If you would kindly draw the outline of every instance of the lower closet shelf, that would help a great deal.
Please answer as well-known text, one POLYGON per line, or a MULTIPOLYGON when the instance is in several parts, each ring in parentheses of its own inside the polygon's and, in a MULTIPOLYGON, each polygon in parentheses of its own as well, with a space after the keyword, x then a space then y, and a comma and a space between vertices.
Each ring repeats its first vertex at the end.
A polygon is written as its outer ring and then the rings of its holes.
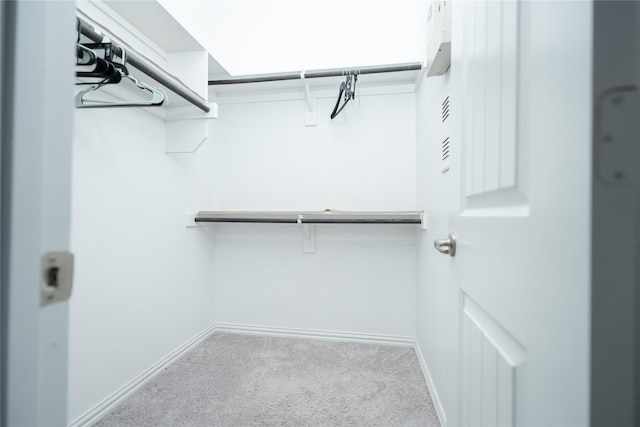
POLYGON ((302 211, 298 212, 292 211, 199 211, 195 217, 195 223, 287 223, 310 224, 422 224, 423 213, 418 211, 406 211, 380 212, 366 211, 362 212, 325 210, 326 211, 302 211))

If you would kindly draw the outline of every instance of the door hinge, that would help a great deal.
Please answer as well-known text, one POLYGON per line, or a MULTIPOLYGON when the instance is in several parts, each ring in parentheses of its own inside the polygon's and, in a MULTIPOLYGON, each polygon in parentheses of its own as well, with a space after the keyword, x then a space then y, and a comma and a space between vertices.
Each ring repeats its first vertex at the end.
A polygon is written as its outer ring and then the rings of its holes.
POLYGON ((607 184, 613 186, 640 186, 640 169, 638 165, 640 161, 640 94, 635 86, 611 88, 598 98, 596 114, 596 122, 595 167, 598 178, 607 184))

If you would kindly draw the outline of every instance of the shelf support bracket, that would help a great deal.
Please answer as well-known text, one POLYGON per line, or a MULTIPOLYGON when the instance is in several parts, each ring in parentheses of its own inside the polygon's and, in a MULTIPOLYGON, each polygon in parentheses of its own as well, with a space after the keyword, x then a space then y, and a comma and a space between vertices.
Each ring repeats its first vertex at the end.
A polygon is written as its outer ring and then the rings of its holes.
POLYGON ((186 228, 197 227, 198 223, 194 220, 197 216, 197 212, 186 212, 185 215, 185 226, 186 228))
POLYGON ((307 254, 311 254, 315 253, 315 226, 308 224, 303 224, 303 214, 298 215, 297 223, 302 225, 303 243, 303 253, 307 254))
POLYGON ((305 71, 302 71, 300 75, 301 79, 304 84, 306 106, 305 115, 305 126, 317 126, 317 110, 316 105, 317 101, 311 92, 308 81, 305 77, 305 71))
POLYGON ((193 153, 207 140, 208 134, 209 120, 218 118, 218 105, 215 103, 207 103, 210 108, 210 113, 205 113, 200 111, 196 111, 191 107, 168 112, 166 119, 165 153, 193 153))

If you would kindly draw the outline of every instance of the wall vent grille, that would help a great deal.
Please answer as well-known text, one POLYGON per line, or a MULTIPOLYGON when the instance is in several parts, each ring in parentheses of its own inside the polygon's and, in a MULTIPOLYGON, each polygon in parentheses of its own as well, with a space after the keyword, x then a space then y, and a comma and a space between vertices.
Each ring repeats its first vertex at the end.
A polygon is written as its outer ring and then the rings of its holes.
POLYGON ((451 143, 450 136, 450 121, 447 121, 450 115, 450 97, 447 95, 444 99, 441 105, 441 169, 441 173, 446 173, 450 168, 451 143))
POLYGON ((449 116, 449 96, 447 96, 443 102, 442 105, 442 122, 444 123, 447 119, 449 116))
POLYGON ((442 143, 442 161, 444 162, 449 158, 450 154, 450 139, 448 136, 442 143))

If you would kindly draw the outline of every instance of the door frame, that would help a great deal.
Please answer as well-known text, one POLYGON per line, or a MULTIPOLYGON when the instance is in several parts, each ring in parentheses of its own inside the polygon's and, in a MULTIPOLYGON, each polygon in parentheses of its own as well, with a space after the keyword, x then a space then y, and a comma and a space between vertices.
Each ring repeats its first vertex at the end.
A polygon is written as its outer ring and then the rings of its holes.
POLYGON ((75 1, 38 1, 19 0, 2 2, 2 89, 1 192, 1 238, 2 336, 1 425, 67 425, 68 302, 55 303, 40 307, 40 296, 42 283, 41 258, 46 252, 69 251, 70 229, 71 158, 73 106, 72 99, 75 28, 75 1))
MULTIPOLYGON (((640 69, 636 69, 640 54, 633 41, 638 37, 638 21, 640 17, 640 6, 635 2, 613 1, 595 1, 594 6, 593 87, 593 121, 594 125, 592 199, 591 344, 591 425, 637 425, 640 419, 640 270, 640 183, 614 182, 606 177, 605 169, 614 168, 625 173, 625 150, 610 152, 599 129, 607 126, 600 113, 612 93, 639 97, 640 69), (602 155, 606 150, 606 158, 602 155)), ((629 142, 638 146, 640 130, 636 121, 616 122, 613 146, 625 135, 629 142)))

